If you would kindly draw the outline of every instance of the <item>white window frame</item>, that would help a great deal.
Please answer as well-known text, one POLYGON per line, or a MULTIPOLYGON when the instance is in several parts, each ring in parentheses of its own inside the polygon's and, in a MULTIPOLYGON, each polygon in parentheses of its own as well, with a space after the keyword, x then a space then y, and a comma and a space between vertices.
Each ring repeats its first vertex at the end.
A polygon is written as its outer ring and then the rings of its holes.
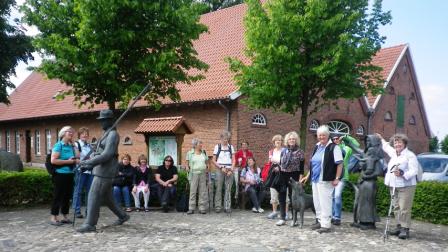
POLYGON ((361 136, 365 134, 365 129, 363 125, 362 125, 358 126, 358 127, 356 131, 356 135, 361 135, 361 136))
POLYGON ((40 152, 41 145, 40 130, 36 130, 35 133, 35 154, 37 155, 41 155, 41 150, 40 152))
POLYGON ((313 119, 313 121, 312 119, 309 126, 309 130, 312 131, 317 131, 317 130, 319 127, 320 126, 318 120, 313 119))
POLYGON ((46 129, 45 131, 46 143, 45 141, 46 145, 46 153, 49 154, 52 148, 51 147, 51 131, 50 129, 46 129))
POLYGON ((267 125, 267 121, 265 116, 264 115, 260 113, 256 113, 256 114, 252 116, 252 125, 262 126, 266 126, 267 125))
POLYGON ((7 152, 11 152, 11 148, 10 137, 10 132, 8 129, 6 132, 6 150, 7 152))
POLYGON ((350 133, 350 128, 348 124, 342 121, 334 120, 333 120, 328 123, 328 126, 331 134, 338 134, 349 135, 350 133))
POLYGON ((20 154, 20 147, 21 149, 20 142, 20 133, 17 129, 15 132, 15 149, 17 154, 20 154))

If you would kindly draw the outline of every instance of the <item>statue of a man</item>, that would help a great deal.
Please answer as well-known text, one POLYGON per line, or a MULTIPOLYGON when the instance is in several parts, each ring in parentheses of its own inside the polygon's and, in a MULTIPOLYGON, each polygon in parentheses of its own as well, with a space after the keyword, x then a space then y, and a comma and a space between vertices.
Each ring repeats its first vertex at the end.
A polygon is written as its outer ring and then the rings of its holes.
POLYGON ((115 128, 111 129, 108 133, 107 132, 113 125, 114 116, 112 110, 102 110, 99 117, 97 118, 100 122, 103 129, 107 134, 97 144, 96 150, 92 159, 80 162, 81 169, 93 169, 94 178, 89 192, 87 206, 87 216, 85 221, 81 227, 77 231, 82 233, 87 232, 92 232, 96 231, 96 224, 98 222, 100 207, 103 202, 118 218, 118 220, 114 222, 114 225, 120 225, 129 220, 130 216, 125 213, 115 202, 113 196, 113 187, 112 183, 118 171, 118 152, 119 136, 115 128))

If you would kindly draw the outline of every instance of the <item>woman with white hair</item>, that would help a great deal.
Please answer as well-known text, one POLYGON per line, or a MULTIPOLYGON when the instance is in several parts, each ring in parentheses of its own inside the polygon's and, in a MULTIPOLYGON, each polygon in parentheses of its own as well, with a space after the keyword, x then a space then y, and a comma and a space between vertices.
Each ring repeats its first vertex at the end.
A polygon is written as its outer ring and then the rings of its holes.
POLYGON ((281 152, 280 165, 281 166, 273 168, 276 172, 280 171, 280 179, 278 184, 275 189, 279 192, 280 214, 280 220, 276 224, 277 226, 281 226, 285 224, 287 208, 286 210, 286 198, 289 193, 289 197, 291 197, 292 193, 289 185, 289 181, 291 178, 298 182, 302 178, 304 167, 305 156, 304 151, 299 148, 300 140, 298 134, 294 131, 287 133, 284 139, 284 144, 286 148, 281 152))
POLYGON ((318 231, 320 233, 325 233, 329 232, 331 227, 332 205, 332 197, 334 189, 338 184, 341 178, 342 174, 343 159, 342 152, 339 146, 330 141, 330 133, 327 125, 322 125, 317 130, 317 136, 318 142, 315 147, 310 162, 310 173, 300 181, 305 183, 311 175, 313 198, 317 221, 311 228, 318 231))
POLYGON ((65 126, 59 131, 58 136, 59 141, 53 146, 51 157, 51 162, 53 166, 57 167, 52 178, 54 187, 53 200, 51 211, 51 215, 50 224, 57 226, 64 224, 73 223, 68 217, 69 209, 69 203, 73 193, 74 172, 73 171, 74 167, 80 162, 78 149, 74 148, 74 141, 73 137, 74 133, 74 129, 70 126, 65 126), (63 219, 59 221, 58 216, 61 211, 63 219))
POLYGON ((206 213, 207 192, 206 179, 207 181, 206 173, 208 165, 208 157, 203 149, 203 141, 195 137, 192 141, 192 149, 187 153, 186 158, 187 163, 186 168, 189 173, 190 188, 189 205, 189 209, 187 214, 193 214, 196 207, 196 198, 197 193, 199 197, 198 203, 199 213, 204 214, 206 213))

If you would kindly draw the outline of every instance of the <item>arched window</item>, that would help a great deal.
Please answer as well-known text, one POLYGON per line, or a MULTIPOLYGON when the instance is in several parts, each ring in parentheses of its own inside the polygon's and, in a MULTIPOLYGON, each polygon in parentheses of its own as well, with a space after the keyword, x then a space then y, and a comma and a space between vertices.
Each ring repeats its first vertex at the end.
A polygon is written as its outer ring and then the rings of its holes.
POLYGON ((330 132, 330 133, 339 134, 350 134, 350 128, 345 122, 339 121, 330 121, 328 124, 328 125, 330 132))
POLYGON ((389 111, 387 111, 384 116, 384 120, 387 121, 392 121, 393 120, 392 115, 393 114, 389 111))
POLYGON ((252 125, 265 126, 266 126, 266 119, 264 115, 260 113, 255 114, 252 118, 252 125))
POLYGON ((416 120, 414 115, 413 114, 409 120, 409 124, 412 125, 416 125, 416 120))
POLYGON ((358 127, 356 131, 356 134, 359 135, 364 135, 364 127, 365 126, 362 125, 358 126, 358 127))
POLYGON ((124 139, 123 144, 126 145, 132 145, 132 141, 130 137, 128 136, 127 135, 124 139))
POLYGON ((320 126, 318 121, 313 119, 314 120, 311 120, 309 128, 310 131, 317 131, 318 127, 320 126))

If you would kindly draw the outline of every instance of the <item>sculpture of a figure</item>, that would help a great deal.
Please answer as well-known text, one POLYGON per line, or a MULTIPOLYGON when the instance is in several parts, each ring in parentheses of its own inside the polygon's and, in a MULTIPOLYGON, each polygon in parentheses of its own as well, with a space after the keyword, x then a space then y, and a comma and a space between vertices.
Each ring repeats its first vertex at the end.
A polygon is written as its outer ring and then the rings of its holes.
POLYGON ((360 161, 361 173, 358 181, 357 190, 358 188, 357 197, 355 200, 354 215, 355 217, 353 226, 358 227, 363 230, 368 229, 376 229, 375 222, 379 222, 379 217, 377 214, 376 205, 377 183, 377 176, 381 176, 383 172, 381 160, 385 157, 381 147, 381 139, 375 135, 368 135, 366 139, 366 147, 364 152, 358 148, 350 146, 357 153, 356 155, 360 161))
POLYGON ((93 169, 94 178, 89 192, 87 206, 87 218, 81 227, 77 231, 82 233, 87 232, 92 232, 96 231, 96 226, 99 217, 100 205, 105 204, 119 219, 112 225, 120 225, 129 220, 130 217, 115 203, 113 196, 113 181, 118 171, 118 152, 119 136, 115 128, 108 131, 113 125, 114 116, 112 110, 102 110, 98 118, 106 135, 98 142, 94 157, 89 160, 83 161, 80 164, 82 169, 93 169))

